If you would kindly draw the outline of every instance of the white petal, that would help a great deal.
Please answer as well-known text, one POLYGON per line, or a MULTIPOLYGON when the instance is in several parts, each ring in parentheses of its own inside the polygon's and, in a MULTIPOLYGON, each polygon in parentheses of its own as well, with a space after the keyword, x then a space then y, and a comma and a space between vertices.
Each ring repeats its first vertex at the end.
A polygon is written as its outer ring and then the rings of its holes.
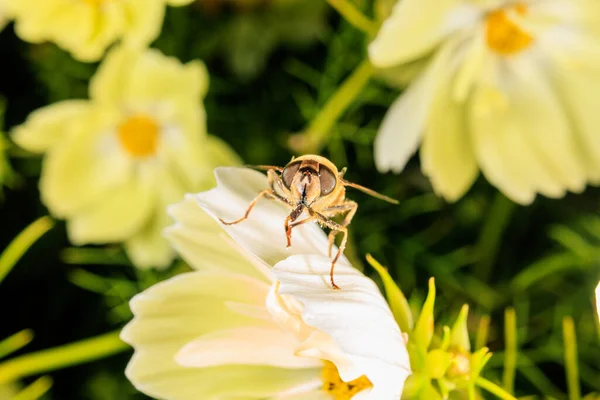
POLYGON ((449 34, 459 28, 463 28, 475 22, 482 12, 478 7, 471 5, 465 5, 463 0, 402 0, 397 3, 393 10, 391 15, 383 24, 376 38, 369 46, 369 58, 375 66, 383 68, 407 62, 425 55, 432 50, 449 34))
POLYGON ((216 400, 244 398, 249 399, 265 399, 312 381, 319 376, 320 369, 306 368, 279 368, 264 366, 227 365, 218 367, 196 368, 183 367, 175 362, 175 355, 184 345, 207 333, 240 327, 277 327, 271 322, 250 318, 231 311, 227 306, 228 302, 242 303, 251 306, 263 306, 268 286, 262 282, 239 275, 211 272, 195 272, 177 276, 154 286, 133 298, 131 305, 135 317, 122 331, 122 339, 135 347, 135 353, 126 370, 127 376, 139 390, 153 397, 174 400, 194 400, 199 399, 216 400))
POLYGON ((180 351, 176 356, 176 361, 183 366, 192 367, 207 367, 231 364, 246 365, 266 365, 287 368, 322 367, 322 363, 314 359, 294 355, 294 351, 299 342, 293 335, 279 328, 241 327, 227 330, 222 330, 209 333, 187 344, 180 351))
MULTIPOLYGON (((250 214, 248 219, 234 225, 222 226, 226 231, 242 246, 271 266, 293 254, 327 254, 328 248, 328 242, 325 234, 316 224, 312 223, 301 225, 293 229, 292 238, 292 247, 286 250, 286 240, 284 228, 285 217, 291 212, 290 208, 273 200, 260 199, 250 214)), ((245 168, 227 167, 220 167, 215 170, 217 188, 196 195, 197 201, 207 213, 216 218, 221 218, 226 221, 233 221, 243 216, 251 202, 261 191, 268 188, 267 177, 260 172, 245 168)))
POLYGON ((377 168, 380 172, 392 171, 397 173, 401 171, 418 147, 436 87, 440 79, 449 74, 448 68, 455 46, 455 42, 451 41, 442 48, 428 67, 417 79, 391 106, 385 115, 374 143, 375 161, 377 168))
MULTIPOLYGON (((403 337, 385 300, 374 283, 344 261, 336 263, 335 278, 341 290, 337 291, 332 289, 329 282, 330 258, 312 255, 296 255, 278 263, 274 268, 274 273, 280 282, 279 293, 288 306, 289 317, 300 311, 302 321, 316 332, 307 339, 315 356, 322 357, 341 351, 343 357, 325 358, 335 363, 343 380, 348 381, 366 375, 374 386, 369 393, 368 398, 377 400, 398 399, 402 391, 405 380, 411 373, 408 355, 403 337), (312 340, 317 332, 330 338, 337 347, 331 347, 332 343, 325 340, 312 340)), ((286 322, 282 315, 283 310, 275 308, 274 315, 280 322, 286 322)), ((309 344, 305 343, 301 346, 302 354, 311 355, 309 344)), ((294 319, 288 321, 288 327, 292 327, 294 319)), ((306 327, 297 330, 302 333, 306 327)))
POLYGON ((200 270, 206 269, 230 271, 265 280, 263 273, 257 269, 256 264, 249 261, 247 256, 240 251, 233 240, 226 234, 218 223, 201 208, 196 199, 195 195, 188 194, 182 202, 173 205, 168 208, 169 215, 175 220, 175 224, 164 230, 164 235, 176 250, 191 267, 200 270))

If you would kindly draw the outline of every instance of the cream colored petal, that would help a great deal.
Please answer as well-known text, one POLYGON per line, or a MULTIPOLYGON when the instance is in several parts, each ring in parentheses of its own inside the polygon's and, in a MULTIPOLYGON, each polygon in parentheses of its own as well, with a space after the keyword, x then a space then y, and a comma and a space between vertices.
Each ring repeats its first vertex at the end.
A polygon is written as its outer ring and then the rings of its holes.
POLYGON ((492 182, 516 201, 526 204, 532 201, 536 191, 551 197, 561 197, 565 190, 581 191, 585 184, 585 172, 564 112, 556 97, 534 64, 524 59, 512 65, 512 70, 506 71, 501 89, 481 89, 478 97, 473 99, 472 116, 474 141, 478 160, 485 174, 492 182), (496 156, 500 159, 494 161, 496 156))
MULTIPOLYGON (((156 50, 147 50, 141 53, 132 65, 128 66, 128 80, 123 88, 123 94, 128 101, 162 102, 169 101, 182 104, 197 105, 206 93, 208 85, 208 75, 205 65, 199 61, 194 61, 184 65, 177 59, 173 57, 168 57, 156 50)), ((157 112, 168 115, 170 110, 161 108, 174 107, 178 104, 165 104, 158 105, 157 112)), ((176 108, 171 111, 176 111, 176 108)))
POLYGON ((190 106, 198 103, 205 94, 208 86, 208 74, 203 63, 196 61, 183 65, 175 58, 165 56, 157 50, 147 50, 131 46, 122 45, 117 47, 109 53, 92 80, 90 88, 90 96, 94 99, 103 103, 125 102, 129 106, 152 108, 154 114, 164 117, 175 115, 179 105, 185 105, 190 106))
POLYGON ((453 80, 447 79, 441 82, 435 94, 427 124, 420 152, 422 171, 430 178, 434 191, 449 201, 455 201, 461 198, 471 186, 478 173, 478 168, 468 131, 465 117, 466 111, 465 105, 455 100, 453 94, 453 80))
POLYGON ((546 195, 557 197, 562 196, 564 192, 559 183, 542 168, 534 154, 532 149, 523 138, 522 133, 518 127, 506 127, 506 106, 508 99, 494 88, 486 87, 478 87, 471 98, 472 104, 469 116, 469 128, 475 153, 482 171, 488 180, 514 201, 523 204, 530 204, 533 200, 538 187, 543 189, 546 195))
POLYGON ((41 196, 43 201, 53 214, 62 218, 68 218, 80 212, 85 208, 98 203, 98 200, 110 196, 110 191, 124 185, 131 179, 132 169, 132 161, 122 154, 115 139, 110 132, 104 133, 104 118, 111 119, 108 114, 95 112, 84 118, 71 124, 72 133, 48 153, 44 161, 40 185, 41 196))
POLYGON ((67 100, 62 102, 56 103, 42 108, 32 112, 24 123, 13 130, 12 139, 21 147, 32 152, 43 152, 60 143, 71 130, 73 119, 79 117, 83 114, 87 113, 90 107, 89 102, 84 100, 67 100))
MULTIPOLYGON (((77 35, 67 30, 61 32, 60 38, 57 38, 57 42, 66 44, 65 47, 72 52, 73 56, 80 61, 89 62, 97 61, 102 58, 107 48, 113 43, 122 37, 129 17, 124 8, 123 4, 115 2, 106 2, 102 4, 100 9, 93 9, 91 13, 91 19, 87 21, 86 25, 90 31, 85 35, 81 34, 77 35)), ((62 25, 67 27, 82 23, 73 21, 70 25, 62 25)))
POLYGON ((138 233, 152 216, 152 211, 156 205, 155 192, 152 182, 148 180, 134 179, 118 187, 113 188, 105 197, 99 198, 86 209, 79 212, 68 220, 67 227, 70 240, 75 244, 116 242, 128 240, 138 233))
POLYGON ((139 47, 145 47, 159 36, 163 23, 165 8, 164 4, 162 0, 130 0, 124 6, 128 15, 130 16, 125 32, 124 39, 125 43, 139 47))
POLYGON ((179 178, 190 192, 204 190, 214 186, 213 171, 215 165, 210 165, 210 151, 206 142, 206 120, 204 109, 195 104, 182 104, 170 113, 172 115, 160 117, 164 126, 162 141, 158 156, 161 161, 177 171, 179 178))
POLYGON ((51 16, 58 9, 66 4, 68 0, 49 1, 41 2, 34 0, 11 0, 9 4, 12 14, 15 19, 15 32, 22 39, 30 42, 39 43, 49 39, 48 26, 48 21, 51 21, 51 16))
POLYGON ((113 109, 89 106, 65 123, 66 127, 64 135, 59 144, 49 149, 45 158, 40 185, 42 197, 53 212, 61 217, 72 214, 96 199, 108 190, 129 180, 132 173, 132 160, 123 152, 113 128, 120 115, 113 109))
POLYGON ((117 46, 107 54, 90 82, 89 90, 90 98, 97 102, 105 104, 117 104, 121 103, 123 95, 123 89, 126 84, 128 77, 128 71, 134 64, 136 60, 140 55, 141 51, 128 46, 117 46))
POLYGON ((317 378, 312 381, 309 381, 283 392, 279 393, 278 395, 271 398, 268 400, 331 400, 332 398, 331 394, 322 389, 323 385, 322 379, 317 378))
POLYGON ((232 364, 239 365, 261 365, 285 368, 322 368, 322 362, 314 359, 296 356, 294 351, 299 341, 290 333, 278 328, 240 327, 231 329, 211 332, 185 345, 176 356, 176 361, 183 366, 192 367, 208 367, 232 364))
MULTIPOLYGON (((163 236, 162 231, 169 223, 167 216, 157 215, 152 218, 150 222, 141 231, 125 242, 125 249, 129 257, 135 266, 139 268, 165 268, 170 265, 175 256, 174 251, 169 242, 163 236)), ((166 210, 161 207, 162 213, 166 214, 166 210)))
MULTIPOLYGON (((301 225, 293 229, 291 248, 286 249, 286 239, 284 229, 284 220, 290 212, 290 208, 273 200, 261 199, 252 210, 248 219, 237 224, 224 226, 225 231, 231 235, 240 245, 271 266, 293 254, 316 254, 327 255, 328 243, 325 233, 316 224, 310 223, 301 225)), ((220 167, 215 170, 215 175, 217 182, 217 188, 196 195, 197 201, 207 213, 216 218, 221 218, 226 221, 232 221, 242 217, 252 201, 260 192, 268 187, 267 177, 260 172, 246 168, 226 167, 220 167)))
POLYGON ((374 156, 377 169, 381 172, 393 171, 397 173, 401 172, 419 145, 436 87, 443 76, 449 74, 448 64, 451 62, 456 43, 455 41, 450 41, 441 49, 427 68, 416 80, 390 107, 383 120, 374 143, 374 156))
POLYGON ((239 327, 259 327, 274 326, 262 320, 256 320, 231 311, 227 306, 228 301, 258 306, 263 304, 268 285, 242 275, 207 272, 196 272, 177 276, 154 286, 134 298, 130 304, 135 317, 122 331, 121 337, 135 348, 135 353, 126 370, 126 375, 139 390, 150 396, 174 400, 221 400, 227 398, 262 399, 314 380, 320 372, 312 368, 287 369, 264 366, 231 365, 205 368, 187 368, 175 363, 175 355, 186 344, 207 333, 239 327))
POLYGON ((390 16, 383 24, 377 36, 369 46, 369 58, 376 67, 384 68, 412 61, 429 53, 451 33, 458 29, 462 29, 475 23, 484 11, 478 7, 468 4, 461 0, 403 0, 397 2, 390 16))
POLYGON ((72 54, 74 58, 84 62, 96 61, 101 58, 107 46, 115 40, 118 34, 113 26, 117 23, 113 16, 115 9, 121 7, 113 3, 108 3, 102 11, 85 2, 72 2, 56 9, 44 23, 48 31, 49 39, 72 54))
MULTIPOLYGON (((275 265, 274 272, 280 282, 279 293, 288 308, 288 317, 282 315, 282 310, 275 307, 274 317, 292 331, 300 332, 301 339, 305 338, 305 327, 294 329, 297 321, 292 317, 298 313, 304 323, 316 333, 320 333, 331 339, 336 347, 328 340, 314 340, 314 334, 309 337, 310 347, 305 343, 301 346, 302 350, 301 354, 320 357, 341 352, 342 358, 325 358, 335 363, 343 380, 348 381, 366 375, 374 385, 367 398, 375 400, 398 399, 401 395, 405 380, 411 373, 409 360, 403 336, 386 302, 374 282, 343 261, 336 264, 335 279, 341 290, 333 290, 329 282, 330 258, 314 255, 295 255, 275 265)), ((274 303, 268 301, 268 306, 274 303)))
POLYGON ((582 158, 586 165, 589 179, 595 183, 600 182, 600 141, 598 137, 598 128, 600 124, 600 113, 597 106, 597 96, 600 91, 600 72, 580 69, 568 70, 561 69, 555 71, 554 77, 559 94, 565 101, 566 108, 572 119, 582 158))
POLYGON ((242 254, 236 246, 235 242, 225 233, 219 224, 200 207, 194 195, 188 194, 182 202, 173 205, 168 208, 168 213, 176 223, 165 229, 164 234, 174 248, 192 268, 200 270, 221 270, 234 272, 264 280, 264 275, 248 260, 246 255, 242 254))
POLYGON ((164 268, 169 266, 175 255, 170 243, 163 236, 163 230, 171 224, 171 219, 168 214, 167 209, 169 205, 181 200, 185 196, 186 188, 182 186, 178 176, 166 166, 162 166, 155 171, 151 172, 155 186, 159 187, 158 198, 156 209, 145 226, 129 240, 125 244, 125 248, 134 265, 141 268, 146 268, 153 267, 164 268))
POLYGON ((193 2, 195 0, 166 0, 167 4, 174 7, 187 5, 193 2))

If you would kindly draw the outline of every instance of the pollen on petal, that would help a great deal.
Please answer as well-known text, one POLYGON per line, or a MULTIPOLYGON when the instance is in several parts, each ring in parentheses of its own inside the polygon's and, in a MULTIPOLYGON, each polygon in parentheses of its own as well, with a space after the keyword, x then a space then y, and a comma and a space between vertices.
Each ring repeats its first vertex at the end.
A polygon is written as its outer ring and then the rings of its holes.
POLYGON ((369 379, 364 375, 350 382, 343 382, 336 367, 332 362, 325 361, 322 373, 322 383, 323 381, 322 390, 331 395, 334 400, 349 400, 358 393, 373 386, 369 379))

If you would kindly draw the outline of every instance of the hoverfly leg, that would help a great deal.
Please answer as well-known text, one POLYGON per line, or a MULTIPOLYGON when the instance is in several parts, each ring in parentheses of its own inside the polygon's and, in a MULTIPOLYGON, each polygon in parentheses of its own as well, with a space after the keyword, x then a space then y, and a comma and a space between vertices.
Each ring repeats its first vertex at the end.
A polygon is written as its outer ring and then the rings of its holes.
POLYGON ((287 245, 286 247, 291 247, 291 236, 293 227, 303 223, 307 222, 307 220, 311 220, 311 218, 295 223, 294 222, 302 213, 304 208, 304 204, 299 204, 286 218, 284 224, 284 228, 286 233, 287 245))
MULTIPOLYGON (((328 207, 322 211, 328 217, 332 217, 338 214, 347 213, 341 225, 345 227, 349 225, 355 214, 359 205, 353 201, 347 201, 343 203, 335 206, 328 207)), ((335 238, 340 231, 338 230, 331 230, 328 235, 328 257, 331 257, 331 252, 334 242, 335 238)))
POLYGON ((233 225, 238 223, 248 218, 249 215, 251 211, 256 204, 259 199, 264 196, 268 198, 277 198, 277 197, 274 192, 270 189, 265 189, 257 195, 254 199, 250 204, 245 213, 244 216, 234 221, 228 222, 224 221, 223 219, 219 218, 220 222, 225 225, 233 225))
POLYGON ((332 261, 330 271, 330 281, 332 285, 333 289, 339 290, 341 288, 335 284, 334 279, 334 270, 335 264, 343 252, 345 248, 347 240, 348 232, 346 227, 341 227, 340 225, 339 230, 339 231, 343 233, 343 237, 341 243, 335 256, 333 260, 332 261))
MULTIPOLYGON (((315 215, 320 223, 331 230, 330 235, 331 238, 334 238, 337 233, 343 233, 343 237, 339 247, 336 254, 331 263, 330 274, 330 281, 333 289, 338 290, 341 288, 334 282, 334 271, 335 265, 340 256, 342 255, 346 245, 348 232, 347 228, 343 225, 339 224, 325 216, 314 211, 309 209, 310 215, 315 215)), ((348 206, 356 208, 356 205, 352 206, 350 205, 348 206)), ((334 239, 329 239, 332 241, 334 239)))

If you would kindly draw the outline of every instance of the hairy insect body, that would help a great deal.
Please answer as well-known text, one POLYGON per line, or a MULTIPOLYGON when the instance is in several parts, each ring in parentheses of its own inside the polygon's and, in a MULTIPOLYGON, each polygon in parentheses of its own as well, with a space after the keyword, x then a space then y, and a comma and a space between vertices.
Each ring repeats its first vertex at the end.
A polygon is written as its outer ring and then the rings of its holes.
POLYGON ((357 202, 346 200, 345 193, 345 186, 353 187, 373 196, 392 203, 397 203, 397 201, 362 186, 343 180, 345 169, 339 171, 333 163, 324 157, 313 155, 305 155, 294 159, 284 167, 268 166, 255 166, 254 168, 267 171, 270 187, 259 193, 249 206, 244 216, 237 220, 229 222, 221 220, 222 224, 230 225, 239 223, 247 218, 258 200, 263 196, 272 199, 282 202, 292 209, 284 222, 287 241, 287 247, 291 246, 292 229, 305 223, 316 221, 320 226, 330 229, 329 238, 329 254, 330 258, 335 237, 339 232, 344 235, 332 262, 330 272, 330 281, 334 289, 340 289, 335 283, 333 275, 335 264, 343 252, 347 241, 347 227, 351 221, 358 207, 357 202), (331 218, 345 213, 345 217, 341 223, 334 222, 331 218), (304 219, 299 218, 304 215, 304 219))

